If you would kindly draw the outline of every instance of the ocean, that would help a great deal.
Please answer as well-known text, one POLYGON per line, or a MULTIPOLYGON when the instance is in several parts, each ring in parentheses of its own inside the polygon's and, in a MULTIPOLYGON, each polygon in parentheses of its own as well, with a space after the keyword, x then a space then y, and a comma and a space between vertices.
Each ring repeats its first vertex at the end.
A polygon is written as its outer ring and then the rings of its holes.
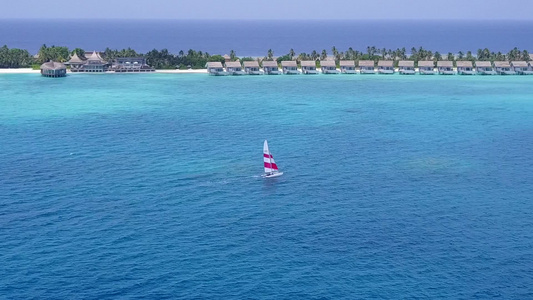
POLYGON ((176 54, 182 49, 185 53, 190 49, 221 55, 229 54, 232 49, 239 56, 266 56, 269 49, 273 50, 276 56, 288 54, 291 48, 298 54, 304 52, 309 54, 314 50, 320 53, 324 50, 331 54, 333 45, 340 51, 345 51, 351 47, 355 50, 366 52, 367 47, 372 46, 379 48, 395 49, 405 47, 409 53, 412 47, 420 47, 445 54, 471 51, 475 55, 478 49, 488 48, 492 51, 506 53, 515 47, 524 50, 533 51, 533 41, 528 37, 533 36, 533 21, 397 21, 393 20, 369 21, 248 21, 119 20, 0 20, 0 46, 5 44, 12 48, 23 48, 35 54, 43 44, 85 49, 87 51, 102 51, 107 47, 114 49, 132 48, 140 52, 145 53, 153 49, 166 49, 176 54))
POLYGON ((133 298, 212 299, 318 299, 397 298, 463 299, 482 298, 533 299, 533 217, 533 129, 532 76, 448 76, 352 75, 211 77, 204 74, 74 74, 57 80, 32 74, 2 74, 0 80, 0 293, 5 299, 129 299, 133 298), (283 176, 268 181, 260 177, 263 171, 262 145, 266 138, 283 176))

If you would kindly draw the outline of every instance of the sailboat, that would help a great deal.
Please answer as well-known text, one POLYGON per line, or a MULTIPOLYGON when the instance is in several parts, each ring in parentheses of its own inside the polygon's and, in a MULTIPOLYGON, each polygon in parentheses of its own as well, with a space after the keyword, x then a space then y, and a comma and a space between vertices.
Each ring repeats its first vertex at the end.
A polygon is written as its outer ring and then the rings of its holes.
POLYGON ((277 166, 271 153, 268 146, 267 140, 265 140, 264 143, 263 151, 264 163, 264 169, 265 175, 264 173, 263 177, 268 178, 277 177, 283 175, 283 172, 279 172, 278 166, 277 166))

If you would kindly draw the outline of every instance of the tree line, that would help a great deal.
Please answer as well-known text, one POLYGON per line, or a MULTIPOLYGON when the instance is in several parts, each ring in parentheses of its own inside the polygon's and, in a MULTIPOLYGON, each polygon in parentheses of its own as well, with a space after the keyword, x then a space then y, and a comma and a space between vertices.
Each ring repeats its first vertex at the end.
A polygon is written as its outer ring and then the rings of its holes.
MULTIPOLYGON (((296 54, 292 48, 288 53, 275 58, 273 50, 269 49, 264 57, 255 58, 249 57, 238 58, 234 50, 231 50, 229 55, 231 61, 264 60, 276 60, 278 63, 285 60, 294 60, 298 61, 307 60, 324 60, 332 57, 335 61, 346 60, 396 60, 412 60, 416 63, 423 60, 431 60, 435 61, 444 60, 457 61, 466 60, 472 61, 476 60, 487 61, 510 61, 517 60, 530 61, 528 50, 521 50, 515 47, 506 53, 498 52, 493 52, 486 48, 477 50, 476 56, 470 51, 464 52, 460 51, 456 54, 448 53, 444 54, 437 51, 428 50, 421 47, 417 48, 413 47, 408 53, 406 48, 390 49, 382 48, 380 49, 370 45, 365 51, 358 51, 350 47, 345 51, 340 51, 334 46, 329 53, 325 49, 319 52, 314 50, 310 53, 305 53, 296 54)), ((119 50, 107 48, 101 53, 103 59, 110 62, 117 58, 126 57, 143 57, 147 59, 147 64, 156 69, 203 69, 207 62, 219 61, 223 63, 226 59, 220 55, 211 55, 206 52, 193 50, 183 51, 174 54, 165 49, 160 50, 154 49, 144 54, 130 48, 119 50)), ((71 50, 67 47, 42 45, 36 56, 32 56, 27 50, 14 48, 10 49, 5 44, 0 50, 0 68, 10 68, 37 67, 44 62, 53 61, 66 62, 76 53, 82 60, 92 53, 77 48, 71 50)))

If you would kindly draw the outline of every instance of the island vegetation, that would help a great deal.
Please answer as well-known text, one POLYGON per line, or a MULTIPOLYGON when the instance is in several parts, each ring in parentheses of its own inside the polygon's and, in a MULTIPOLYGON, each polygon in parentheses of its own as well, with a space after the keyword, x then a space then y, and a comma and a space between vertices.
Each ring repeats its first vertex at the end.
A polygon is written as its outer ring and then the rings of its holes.
MULTIPOLYGON (((337 63, 341 60, 352 60, 356 61, 363 60, 394 60, 396 67, 399 60, 413 60, 416 66, 418 61, 427 60, 436 62, 440 60, 459 61, 512 61, 516 60, 529 61, 530 59, 528 51, 519 49, 515 47, 506 53, 498 52, 493 52, 488 49, 478 49, 475 54, 470 51, 454 53, 442 53, 425 49, 412 47, 409 52, 404 48, 394 50, 384 48, 380 49, 373 46, 366 48, 366 51, 360 51, 350 48, 345 51, 340 51, 334 46, 329 53, 325 49, 319 52, 314 50, 310 53, 302 53, 298 54, 292 49, 286 54, 276 57, 270 48, 264 57, 245 57, 239 58, 232 49, 228 58, 233 61, 270 60, 275 60, 279 63, 285 60, 314 60, 335 59, 337 63)), ((166 49, 159 50, 154 49, 146 53, 140 53, 130 48, 119 50, 107 48, 100 54, 105 61, 112 61, 116 58, 125 57, 145 57, 148 65, 156 69, 204 69, 206 63, 217 61, 224 62, 225 58, 220 54, 212 55, 206 52, 191 49, 186 52, 180 51, 176 54, 170 52, 166 49)), ((24 68, 31 67, 38 68, 42 63, 50 61, 66 62, 75 52, 80 58, 85 59, 86 52, 79 48, 72 49, 62 46, 42 46, 36 55, 31 55, 27 50, 11 48, 5 45, 0 48, 0 68, 24 68)))

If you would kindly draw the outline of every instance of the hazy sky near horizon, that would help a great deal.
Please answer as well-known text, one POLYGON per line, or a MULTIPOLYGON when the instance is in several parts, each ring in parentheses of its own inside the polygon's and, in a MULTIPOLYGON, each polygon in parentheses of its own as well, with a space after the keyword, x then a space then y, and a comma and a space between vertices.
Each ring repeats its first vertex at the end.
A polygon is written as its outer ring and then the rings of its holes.
POLYGON ((533 0, 514 0, 510 2, 501 0, 442 0, 438 1, 426 0, 332 0, 325 1, 301 0, 189 0, 155 0, 151 2, 135 0, 88 0, 83 1, 61 0, 44 1, 40 0, 23 0, 11 1, 3 0, 0 18, 7 19, 41 18, 50 19, 104 19, 195 19, 199 20, 210 19, 278 19, 282 20, 323 19, 363 20, 386 19, 401 19, 424 20, 440 19, 485 20, 489 19, 506 20, 533 20, 533 0))

